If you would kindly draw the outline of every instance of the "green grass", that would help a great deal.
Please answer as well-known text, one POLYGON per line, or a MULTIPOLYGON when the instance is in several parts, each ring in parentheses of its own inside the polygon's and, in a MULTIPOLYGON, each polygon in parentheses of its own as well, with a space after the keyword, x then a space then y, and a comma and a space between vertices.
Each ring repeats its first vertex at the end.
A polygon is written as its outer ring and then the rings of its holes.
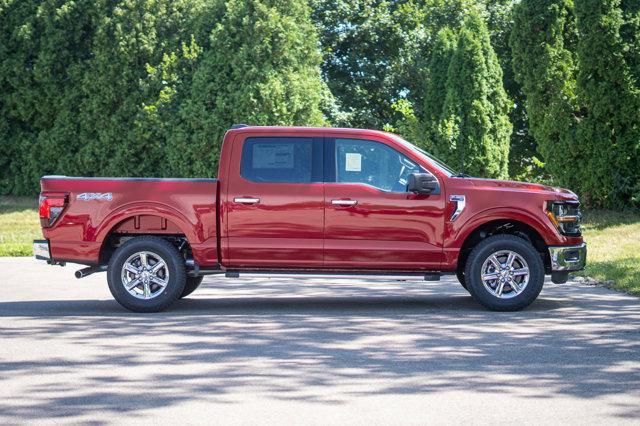
POLYGON ((36 198, 17 197, 0 197, 0 256, 32 256, 32 240, 42 238, 38 213, 37 208, 37 202, 36 198))
MULTIPOLYGON (((613 281, 613 287, 634 294, 640 295, 640 212, 586 211, 583 223, 584 236, 588 244, 588 259, 587 268, 583 274, 601 281, 613 281)), ((35 198, 13 197, 0 197, 0 256, 32 256, 32 240, 42 238, 37 209, 37 202, 35 198)))
POLYGON ((583 274, 601 281, 613 281, 612 287, 633 294, 640 295, 640 212, 587 211, 584 216, 583 225, 583 232, 588 246, 587 267, 583 274))

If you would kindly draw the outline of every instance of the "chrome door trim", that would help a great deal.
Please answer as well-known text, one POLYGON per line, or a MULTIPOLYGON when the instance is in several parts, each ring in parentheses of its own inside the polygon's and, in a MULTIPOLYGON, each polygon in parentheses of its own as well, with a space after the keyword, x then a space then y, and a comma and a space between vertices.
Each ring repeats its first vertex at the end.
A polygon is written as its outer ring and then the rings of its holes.
POLYGON ((260 202, 260 199, 258 198, 242 197, 238 197, 234 198, 234 200, 235 203, 247 204, 255 204, 260 202))
POLYGON ((331 201, 332 206, 333 205, 340 206, 353 206, 357 205, 358 201, 356 200, 336 199, 335 199, 331 201))

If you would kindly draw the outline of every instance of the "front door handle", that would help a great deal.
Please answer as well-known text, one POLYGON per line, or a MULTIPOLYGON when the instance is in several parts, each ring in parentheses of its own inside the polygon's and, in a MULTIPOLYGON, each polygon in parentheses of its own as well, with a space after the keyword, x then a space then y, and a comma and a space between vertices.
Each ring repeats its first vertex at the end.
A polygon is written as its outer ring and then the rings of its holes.
POLYGON ((260 202, 260 199, 258 198, 246 197, 238 197, 234 198, 234 200, 235 203, 244 204, 256 204, 260 202))
POLYGON ((331 201, 332 206, 333 205, 346 207, 350 206, 354 206, 357 205, 358 201, 357 200, 343 199, 335 199, 331 201))

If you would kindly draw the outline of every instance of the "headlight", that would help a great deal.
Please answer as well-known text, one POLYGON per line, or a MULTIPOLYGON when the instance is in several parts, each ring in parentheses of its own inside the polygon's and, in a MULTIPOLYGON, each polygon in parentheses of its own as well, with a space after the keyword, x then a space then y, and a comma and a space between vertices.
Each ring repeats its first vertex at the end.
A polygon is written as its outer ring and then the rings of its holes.
POLYGON ((546 206, 546 214, 558 229, 562 235, 571 236, 580 236, 581 234, 580 224, 581 218, 578 201, 547 201, 546 206))

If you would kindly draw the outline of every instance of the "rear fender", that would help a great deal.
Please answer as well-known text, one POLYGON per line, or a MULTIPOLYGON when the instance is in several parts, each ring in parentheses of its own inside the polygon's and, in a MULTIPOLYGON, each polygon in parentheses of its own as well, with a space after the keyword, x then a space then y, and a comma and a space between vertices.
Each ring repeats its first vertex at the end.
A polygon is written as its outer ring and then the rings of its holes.
POLYGON ((196 231, 198 228, 198 221, 190 220, 178 211, 164 204, 146 201, 143 203, 136 203, 123 206, 117 209, 104 219, 100 225, 96 228, 96 241, 102 243, 116 226, 122 222, 133 217, 143 215, 156 216, 168 220, 178 227, 188 240, 190 244, 201 242, 196 231))

